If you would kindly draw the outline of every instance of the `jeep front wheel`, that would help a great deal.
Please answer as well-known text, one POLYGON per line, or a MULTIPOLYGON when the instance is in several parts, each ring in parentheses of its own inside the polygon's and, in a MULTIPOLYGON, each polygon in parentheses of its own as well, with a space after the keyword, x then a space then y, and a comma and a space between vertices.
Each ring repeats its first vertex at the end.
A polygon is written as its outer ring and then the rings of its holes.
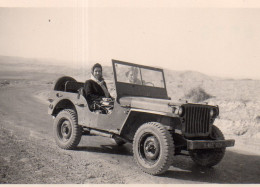
POLYGON ((81 139, 82 133, 82 127, 77 124, 77 119, 75 111, 70 109, 65 109, 58 114, 54 121, 54 127, 53 127, 56 144, 63 149, 67 149, 67 150, 71 149, 75 149, 79 143, 81 139))
MULTIPOLYGON (((195 150, 189 151, 191 157, 194 162, 200 166, 211 167, 217 164, 221 161, 224 156, 226 148, 218 148, 214 149, 205 149, 195 150)), ((223 134, 222 133, 219 128, 213 125, 212 127, 211 138, 217 140, 223 140, 225 139, 223 134)))
POLYGON ((144 124, 139 128, 135 134, 134 138, 133 147, 134 158, 140 168, 145 172, 152 175, 156 175, 161 174, 168 170, 172 163, 174 154, 174 148, 173 139, 170 133, 162 124, 155 122, 149 122, 144 124))

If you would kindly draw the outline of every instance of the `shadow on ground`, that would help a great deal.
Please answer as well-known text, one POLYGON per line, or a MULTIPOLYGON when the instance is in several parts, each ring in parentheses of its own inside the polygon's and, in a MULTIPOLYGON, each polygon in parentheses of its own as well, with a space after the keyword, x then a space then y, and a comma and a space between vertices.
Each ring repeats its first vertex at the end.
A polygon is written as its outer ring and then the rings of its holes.
POLYGON ((217 165, 213 167, 209 168, 201 167, 193 163, 193 162, 189 157, 177 156, 175 158, 173 165, 162 177, 172 178, 184 180, 189 180, 198 182, 221 183, 229 183, 236 184, 240 183, 247 184, 260 183, 260 156, 256 155, 246 155, 230 151, 227 151, 225 156, 223 160, 217 165))
MULTIPOLYGON (((237 184, 241 183, 244 184, 249 184, 260 183, 260 156, 256 155, 247 155, 234 152, 230 151, 226 151, 226 154, 223 160, 217 165, 213 167, 209 168, 201 167, 193 163, 189 156, 175 156, 174 162, 168 171, 164 174, 159 176, 160 177, 191 181, 198 182, 220 183, 237 184)), ((116 155, 132 156, 131 144, 127 144, 123 146, 120 146, 108 144, 109 145, 101 145, 97 147, 90 147, 84 146, 78 147, 77 151, 85 151, 97 153, 115 154, 116 155)))
POLYGON ((117 155, 132 156, 132 152, 128 145, 120 146, 108 144, 109 145, 100 145, 99 147, 89 146, 78 146, 78 148, 74 151, 85 151, 89 152, 100 153, 113 154, 117 155))

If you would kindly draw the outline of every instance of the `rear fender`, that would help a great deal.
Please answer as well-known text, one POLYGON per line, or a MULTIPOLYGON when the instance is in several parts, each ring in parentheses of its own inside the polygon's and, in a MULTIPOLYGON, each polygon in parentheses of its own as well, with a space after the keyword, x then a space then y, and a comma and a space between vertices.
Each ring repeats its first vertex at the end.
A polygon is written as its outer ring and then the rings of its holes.
POLYGON ((56 104, 55 106, 50 113, 51 115, 56 117, 61 110, 67 109, 71 109, 76 110, 76 109, 75 105, 69 100, 67 99, 63 99, 61 100, 57 103, 56 104))
MULTIPOLYGON (((55 117, 57 116, 59 112, 65 109, 70 109, 74 110, 77 114, 79 124, 84 118, 84 108, 89 108, 87 107, 82 107, 87 105, 87 103, 84 97, 82 96, 79 97, 77 94, 73 93, 68 93, 70 94, 65 93, 64 95, 67 95, 64 97, 58 98, 52 103, 50 103, 48 111, 48 115, 49 114, 55 117)), ((60 95, 64 94, 61 92, 59 92, 60 95)))

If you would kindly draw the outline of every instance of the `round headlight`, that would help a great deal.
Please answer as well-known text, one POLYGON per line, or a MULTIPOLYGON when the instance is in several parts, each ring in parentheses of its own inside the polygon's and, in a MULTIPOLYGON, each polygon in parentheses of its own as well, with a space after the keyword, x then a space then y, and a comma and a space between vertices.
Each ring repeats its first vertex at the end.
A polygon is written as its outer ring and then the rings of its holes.
POLYGON ((180 117, 183 113, 183 107, 179 107, 178 115, 180 115, 180 117))
POLYGON ((173 113, 177 115, 182 115, 183 113, 183 108, 180 106, 177 106, 173 107, 173 113))
POLYGON ((213 117, 214 115, 214 109, 210 109, 210 117, 213 117))
POLYGON ((213 116, 213 118, 217 116, 218 114, 218 109, 217 108, 214 108, 210 109, 210 117, 212 118, 213 116))

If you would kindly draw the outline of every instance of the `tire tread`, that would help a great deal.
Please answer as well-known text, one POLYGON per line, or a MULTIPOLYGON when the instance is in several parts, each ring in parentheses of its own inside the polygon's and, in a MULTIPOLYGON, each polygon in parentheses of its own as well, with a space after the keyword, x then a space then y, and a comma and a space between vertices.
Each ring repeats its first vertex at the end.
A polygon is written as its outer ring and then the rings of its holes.
POLYGON ((134 151, 134 158, 140 169, 146 173, 153 175, 158 175, 163 173, 168 170, 168 169, 171 165, 173 161, 174 153, 174 148, 173 139, 170 133, 161 123, 155 122, 148 122, 139 127, 139 128, 136 133, 134 139, 134 147, 135 147, 137 139, 138 133, 144 129, 148 128, 152 128, 157 129, 160 133, 161 138, 162 136, 162 143, 163 141, 166 148, 167 149, 162 149, 161 147, 161 152, 164 152, 159 154, 163 156, 164 157, 160 159, 163 160, 156 168, 150 169, 144 168, 139 162, 137 156, 138 153, 134 151))
MULTIPOLYGON (((82 127, 79 125, 78 124, 76 113, 74 110, 70 109, 64 109, 64 110, 60 112, 56 118, 63 115, 69 115, 73 123, 74 124, 71 124, 73 129, 72 132, 75 132, 70 136, 72 136, 69 141, 65 144, 60 142, 59 137, 57 135, 57 129, 56 125, 54 125, 54 129, 56 144, 57 142, 58 146, 62 148, 62 149, 71 150, 76 148, 80 141, 82 136, 82 127)), ((56 120, 53 122, 56 123, 56 120)))
MULTIPOLYGON (((214 153, 212 158, 206 162, 198 158, 197 158, 196 154, 196 150, 194 151, 190 151, 191 159, 197 164, 201 166, 207 167, 211 167, 218 164, 223 158, 225 154, 225 149, 227 148, 217 148, 219 149, 211 150, 213 154, 214 153)), ((225 139, 223 134, 219 128, 214 125, 212 127, 212 132, 214 132, 217 137, 215 137, 219 140, 223 140, 225 139)))

